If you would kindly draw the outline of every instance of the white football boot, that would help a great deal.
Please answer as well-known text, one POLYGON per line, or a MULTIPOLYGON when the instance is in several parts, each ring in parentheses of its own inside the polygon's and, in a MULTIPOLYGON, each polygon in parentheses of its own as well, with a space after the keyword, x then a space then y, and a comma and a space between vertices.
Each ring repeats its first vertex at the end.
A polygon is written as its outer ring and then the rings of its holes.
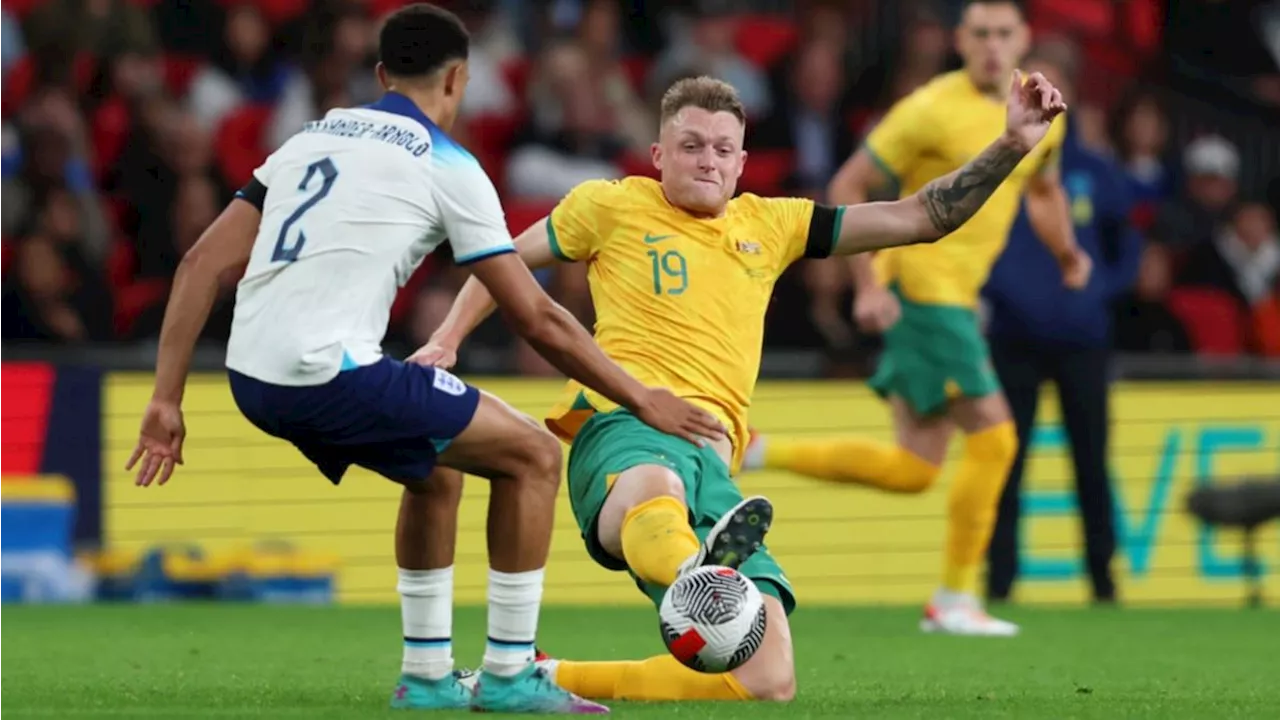
POLYGON ((926 607, 919 628, 924 632, 968 636, 1003 637, 1012 637, 1018 635, 1020 628, 1016 624, 992 617, 986 613, 977 597, 971 594, 956 593, 939 590, 926 607))

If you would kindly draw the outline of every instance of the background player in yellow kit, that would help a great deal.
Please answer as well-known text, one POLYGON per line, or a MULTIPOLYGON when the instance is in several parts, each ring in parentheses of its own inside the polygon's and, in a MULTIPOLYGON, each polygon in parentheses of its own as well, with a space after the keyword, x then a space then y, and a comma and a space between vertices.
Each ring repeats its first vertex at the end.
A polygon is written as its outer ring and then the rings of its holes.
MULTIPOLYGON (((597 316, 596 339, 608 356, 646 383, 661 385, 711 412, 729 428, 729 438, 698 446, 647 428, 627 411, 573 382, 546 422, 571 444, 567 481, 572 505, 590 555, 605 568, 629 571, 656 603, 683 568, 701 561, 719 544, 739 554, 718 559, 738 567, 765 595, 769 624, 761 650, 733 673, 701 675, 667 655, 636 662, 557 662, 554 677, 560 685, 596 699, 791 699, 795 680, 787 615, 796 603, 788 580, 743 515, 771 513, 763 497, 744 501, 731 476, 748 438, 747 412, 759 369, 766 308, 776 279, 793 261, 935 240, 963 225, 1042 138, 1064 106, 1056 89, 1035 75, 1007 103, 1007 128, 965 167, 896 202, 830 208, 802 199, 733 198, 744 163, 745 113, 734 88, 716 79, 698 78, 677 82, 662 99, 660 139, 651 152, 662 182, 644 178, 587 182, 574 189, 549 216, 516 239, 517 250, 531 267, 562 261, 585 261, 597 316), (737 535, 726 543, 716 543, 717 534, 737 535)), ((451 366, 459 343, 494 306, 482 284, 470 279, 431 343, 413 356, 416 361, 451 366)))
MULTIPOLYGON (((888 444, 860 437, 796 441, 755 438, 746 463, 748 469, 764 465, 831 481, 858 483, 894 492, 919 493, 937 480, 955 426, 965 434, 963 456, 951 487, 942 584, 926 608, 921 629, 962 634, 1013 635, 1018 626, 987 616, 977 599, 977 575, 994 523, 998 501, 1018 444, 1010 412, 993 370, 975 312, 979 291, 1005 243, 1025 189, 1029 215, 1040 237, 1059 261, 1068 286, 1083 287, 1091 270, 1088 257, 1076 245, 1056 160, 1064 134, 1063 122, 1056 122, 1038 148, 1009 177, 970 221, 937 245, 896 248, 852 259, 857 293, 855 316, 863 330, 885 333, 885 349, 870 386, 891 401, 897 444, 888 444)), ((849 204, 864 202, 870 194, 892 188, 909 198, 932 180, 961 166, 1004 131, 1003 108, 1011 74, 1028 49, 1029 31, 1018 5, 1010 0, 970 0, 964 11, 956 40, 965 68, 936 78, 895 105, 830 184, 830 201, 849 204)))

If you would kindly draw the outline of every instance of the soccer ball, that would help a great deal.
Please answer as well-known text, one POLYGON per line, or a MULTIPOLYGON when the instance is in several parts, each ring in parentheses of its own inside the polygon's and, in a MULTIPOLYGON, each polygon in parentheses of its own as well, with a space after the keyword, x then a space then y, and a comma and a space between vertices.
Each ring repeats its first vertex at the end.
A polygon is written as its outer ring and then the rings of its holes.
POLYGON ((755 584, 734 569, 718 566, 703 566, 679 577, 668 589, 659 608, 660 627, 666 646, 673 656, 685 665, 697 671, 711 673, 727 672, 740 666, 752 657, 762 644, 766 627, 766 611, 762 596, 755 584))

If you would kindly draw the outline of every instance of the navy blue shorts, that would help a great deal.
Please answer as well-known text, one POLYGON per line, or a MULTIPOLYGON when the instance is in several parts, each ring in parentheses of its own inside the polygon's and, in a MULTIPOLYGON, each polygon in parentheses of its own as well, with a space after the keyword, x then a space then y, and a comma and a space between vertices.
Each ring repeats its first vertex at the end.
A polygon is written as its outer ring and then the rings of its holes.
POLYGON ((338 484, 349 467, 356 464, 399 483, 422 481, 434 470, 439 453, 470 424, 479 404, 479 391, 445 371, 384 358, 371 365, 345 370, 325 385, 297 387, 273 385, 229 370, 231 391, 242 414, 264 432, 292 443, 332 482, 338 484))

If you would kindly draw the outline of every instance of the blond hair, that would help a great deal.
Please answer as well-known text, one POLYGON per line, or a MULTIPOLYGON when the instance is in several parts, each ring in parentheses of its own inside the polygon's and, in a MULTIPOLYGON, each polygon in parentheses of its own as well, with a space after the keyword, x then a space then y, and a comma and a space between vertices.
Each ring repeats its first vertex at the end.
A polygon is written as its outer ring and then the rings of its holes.
POLYGON ((746 123, 746 114, 744 106, 735 88, 727 82, 707 76, 699 76, 679 80, 670 86, 664 94, 661 101, 661 123, 666 122, 687 107, 696 107, 713 113, 720 112, 730 112, 742 123, 746 123))

